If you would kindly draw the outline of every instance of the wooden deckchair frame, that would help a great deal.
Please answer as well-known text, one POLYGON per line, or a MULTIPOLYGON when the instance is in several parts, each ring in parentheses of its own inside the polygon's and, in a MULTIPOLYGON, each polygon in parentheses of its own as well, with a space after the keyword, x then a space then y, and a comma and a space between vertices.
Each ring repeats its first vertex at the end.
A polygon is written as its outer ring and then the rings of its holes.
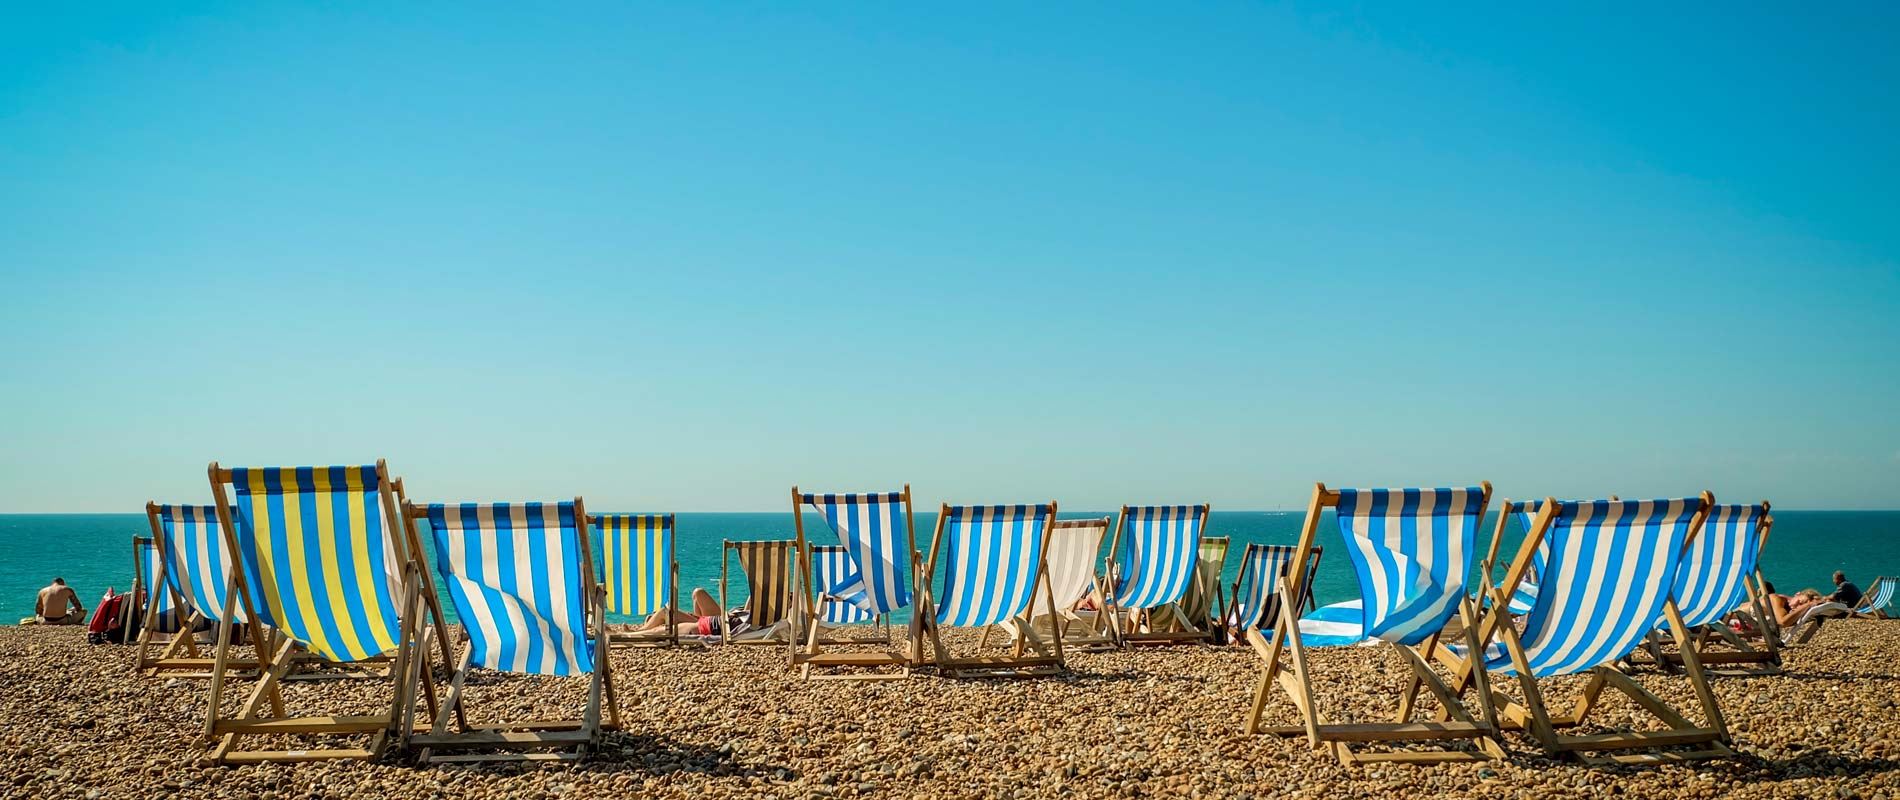
MULTIPOLYGON (((1779 635, 1762 636, 1759 645, 1719 621, 1713 624, 1691 628, 1692 639, 1686 646, 1696 648, 1705 673, 1711 676, 1769 676, 1782 674, 1779 635)), ((1747 605, 1733 612, 1751 620, 1759 631, 1775 631, 1774 615, 1760 584, 1760 557, 1773 522, 1768 501, 1762 501, 1763 513, 1757 521, 1758 543, 1756 570, 1742 578, 1748 597, 1747 605)), ((1682 641, 1652 630, 1643 648, 1637 650, 1649 654, 1648 663, 1674 675, 1682 672, 1682 641)), ((1640 665, 1645 662, 1632 658, 1631 663, 1640 665)))
MULTIPOLYGON (((1229 621, 1237 617, 1241 583, 1248 565, 1243 561, 1229 590, 1228 605, 1221 613, 1220 624, 1226 626, 1229 621)), ((1317 608, 1313 593, 1312 578, 1316 573, 1323 556, 1323 548, 1317 546, 1312 549, 1312 559, 1307 568, 1309 575, 1304 587, 1305 595, 1302 602, 1294 603, 1295 607, 1313 610, 1317 608)), ((1278 607, 1283 601, 1276 589, 1267 599, 1268 607, 1263 610, 1263 620, 1267 617, 1278 617, 1278 607)), ((1245 638, 1243 632, 1236 639, 1236 643, 1245 638)), ((1287 562, 1287 569, 1291 568, 1291 562, 1287 562)), ((1243 560, 1246 553, 1243 549, 1243 560)), ((1270 582, 1275 578, 1267 578, 1270 582)))
MULTIPOLYGON (((1215 635, 1210 628, 1196 627, 1181 608, 1181 598, 1151 609, 1122 609, 1119 604, 1120 589, 1114 585, 1116 581, 1128 579, 1116 573, 1119 552, 1130 510, 1139 507, 1123 505, 1112 536, 1110 550, 1105 561, 1102 611, 1097 614, 1098 623, 1093 630, 1100 631, 1105 621, 1114 640, 1120 646, 1143 645, 1167 645, 1211 642, 1215 635), (1158 620, 1155 612, 1160 609, 1167 609, 1167 620, 1158 620)), ((1192 549, 1194 570, 1198 571, 1200 546, 1207 537, 1207 523, 1211 513, 1211 504, 1189 504, 1202 507, 1197 537, 1192 549)), ((1199 579, 1190 575, 1190 581, 1199 579)))
MULTIPOLYGON (((1052 609, 1055 605, 1047 558, 1057 506, 1052 500, 1045 513, 1041 545, 1030 585, 1031 597, 1023 612, 1010 619, 1016 624, 1010 656, 991 656, 955 657, 942 639, 939 624, 936 620, 934 575, 952 505, 944 503, 937 518, 929 557, 923 574, 931 579, 921 585, 912 609, 932 643, 931 655, 927 663, 932 664, 946 677, 1028 677, 1054 675, 1067 671, 1061 635, 1053 636, 1053 644, 1043 642, 1031 623, 1037 589, 1052 609), (1033 656, 1025 650, 1035 650, 1033 656)), ((986 635, 978 644, 979 650, 987 641, 986 635)))
POLYGON ((403 595, 399 602, 399 639, 389 676, 392 698, 388 711, 380 714, 287 716, 280 685, 303 649, 287 636, 266 635, 256 609, 252 608, 227 489, 234 473, 213 461, 208 468, 219 524, 234 562, 227 576, 227 595, 218 630, 206 721, 202 731, 204 762, 216 765, 377 758, 399 732, 407 704, 413 700, 407 691, 416 653, 422 613, 432 614, 435 632, 446 648, 442 616, 426 574, 420 571, 420 551, 414 541, 403 542, 393 486, 385 460, 375 464, 386 533, 395 537, 403 595), (240 625, 248 629, 262 663, 261 675, 235 716, 225 716, 221 702, 225 683, 239 663, 232 656, 233 631, 240 625), (242 737, 254 735, 367 735, 370 741, 363 747, 276 750, 238 750, 242 737), (244 609, 245 623, 231 623, 239 606, 244 609))
MULTIPOLYGON (((785 572, 784 616, 769 624, 776 625, 780 622, 786 622, 792 639, 796 640, 799 623, 797 619, 794 586, 790 572, 796 545, 795 540, 722 540, 721 565, 718 602, 722 612, 730 614, 728 602, 730 556, 744 546, 752 543, 786 544, 787 558, 776 567, 785 572)), ((756 582, 758 577, 745 569, 742 560, 741 571, 746 577, 748 596, 747 605, 752 611, 754 629, 766 629, 757 619, 756 582)), ((721 624, 720 638, 721 644, 758 645, 778 645, 782 643, 770 638, 732 639, 728 624, 721 624)))
MULTIPOLYGON (((676 514, 595 515, 584 521, 589 525, 599 525, 604 516, 658 516, 668 519, 667 571, 669 576, 670 598, 664 609, 668 614, 668 622, 662 631, 637 633, 625 631, 606 633, 609 645, 615 647, 676 647, 681 643, 677 627, 671 618, 671 613, 679 609, 679 567, 677 559, 678 532, 676 514)), ((602 557, 604 563, 606 556, 606 546, 603 540, 602 557)))
MULTIPOLYGON (((1708 724, 1697 727, 1663 700, 1609 663, 1588 670, 1589 678, 1570 712, 1554 714, 1530 668, 1528 657, 1507 604, 1531 566, 1535 553, 1556 517, 1557 500, 1546 497, 1538 509, 1502 584, 1486 587, 1493 602, 1464 658, 1440 645, 1433 654, 1455 673, 1454 688, 1461 697, 1468 689, 1491 694, 1506 729, 1527 730, 1550 754, 1570 754, 1590 764, 1650 764, 1732 756, 1728 731, 1695 646, 1681 649, 1682 663, 1708 724), (1616 689, 1663 723, 1669 730, 1580 735, 1564 734, 1562 729, 1581 725, 1598 703, 1605 688, 1616 689), (1485 685, 1484 653, 1493 639, 1501 640, 1510 656, 1523 697, 1521 701, 1485 685), (1688 752, 1663 750, 1670 747, 1698 747, 1688 752), (1589 755, 1607 751, 1610 755, 1589 755)), ((1685 554, 1703 527, 1715 499, 1706 491, 1701 494, 1703 505, 1693 516, 1681 552, 1685 554)), ((1690 634, 1672 597, 1666 597, 1662 610, 1677 641, 1690 641, 1690 634)), ((1498 535, 1519 504, 1504 500, 1498 519, 1498 535)), ((1540 592, 1551 591, 1551 575, 1540 576, 1540 592)))
MULTIPOLYGON (((1094 612, 1097 622, 1106 612, 1106 601, 1100 588, 1106 581, 1101 574, 1094 574, 1091 566, 1092 582, 1089 592, 1068 602, 1066 606, 1052 606, 1054 613, 1047 615, 1036 615, 1032 607, 1030 625, 1035 628, 1037 620, 1047 618, 1051 636, 1061 638, 1066 648, 1072 651, 1091 652, 1115 649, 1117 646, 1111 632, 1101 630, 1093 621, 1085 622, 1079 618, 1079 606, 1086 599, 1095 598, 1097 607, 1094 612)), ((1107 539, 1112 520, 1107 516, 1099 517, 1053 521, 1050 526, 1050 542, 1052 547, 1056 530, 1071 527, 1101 527, 1101 539, 1107 539)), ((1017 636, 1013 625, 984 628, 978 643, 978 649, 986 647, 993 628, 1002 628, 1002 633, 1013 638, 1017 636)), ((1098 555, 1102 542, 1098 539, 1096 546, 1098 555)), ((1053 573, 1049 575, 1053 589, 1053 573)), ((1090 563, 1097 563, 1097 559, 1092 557, 1090 563)))
MULTIPOLYGON (((1432 650, 1441 647, 1442 632, 1435 633, 1414 648, 1391 643, 1392 650, 1401 656, 1412 672, 1409 689, 1400 696, 1395 720, 1382 723, 1333 723, 1320 714, 1313 697, 1310 674, 1298 624, 1300 605, 1296 602, 1280 602, 1271 642, 1255 628, 1247 630, 1247 639, 1264 663, 1244 730, 1250 735, 1263 732, 1284 736, 1305 736, 1314 749, 1329 749, 1342 764, 1389 761, 1406 763, 1492 760, 1506 757, 1497 733, 1500 726, 1481 670, 1476 677, 1483 720, 1474 720, 1451 689, 1428 663, 1432 650), (1302 719, 1302 725, 1262 727, 1261 718, 1275 683, 1284 691, 1302 719), (1354 752, 1355 743, 1394 743, 1471 740, 1478 750, 1398 750, 1379 752, 1354 752), (1412 718, 1420 688, 1428 690, 1440 701, 1440 721, 1422 721, 1412 718), (1292 656, 1290 668, 1282 668, 1280 657, 1284 649, 1292 656)), ((1318 482, 1314 490, 1294 558, 1281 579, 1281 598, 1303 598, 1310 589, 1307 559, 1314 547, 1322 509, 1338 507, 1342 494, 1318 482)), ((1467 594, 1458 603, 1467 646, 1476 647, 1476 605, 1467 594)), ((1483 483, 1478 518, 1482 519, 1491 494, 1489 481, 1483 483)))
MULTIPOLYGON (((819 599, 812 577, 812 547, 803 525, 803 495, 797 486, 792 486, 791 494, 795 531, 797 571, 802 590, 797 595, 804 605, 796 611, 806 615, 807 632, 804 637, 793 636, 790 645, 790 662, 807 680, 891 680, 908 678, 922 654, 921 614, 913 613, 908 629, 905 652, 827 652, 824 647, 845 643, 822 638, 819 599), (835 669, 873 670, 856 672, 830 671, 835 669)), ((906 482, 900 494, 904 512, 906 556, 908 560, 910 585, 913 592, 929 578, 918 573, 920 559, 915 543, 911 486, 906 482)), ((854 641, 848 644, 870 644, 874 642, 854 641)), ((887 620, 887 615, 879 615, 878 620, 887 620)))
MULTIPOLYGON (((580 554, 581 590, 593 632, 592 652, 595 668, 589 675, 588 697, 578 720, 524 720, 477 724, 468 722, 464 692, 465 680, 472 669, 473 643, 467 634, 467 620, 461 625, 462 654, 454 661, 445 697, 433 705, 435 709, 428 733, 415 733, 413 719, 414 703, 409 704, 404 724, 406 746, 415 750, 418 764, 580 760, 586 756, 604 729, 618 729, 622 721, 612 678, 609 638, 605 628, 606 590, 596 577, 588 528, 592 519, 586 513, 581 496, 572 500, 580 554), (601 715, 604 695, 608 718, 603 726, 601 715), (450 729, 453 717, 457 729, 450 729)), ((401 509, 405 534, 415 552, 422 553, 416 520, 428 520, 428 509, 404 498, 401 509)), ((428 691, 419 674, 410 689, 415 692, 428 691)), ((517 675, 529 679, 555 676, 517 675)))
MULTIPOLYGON (((138 615, 141 625, 137 640, 134 671, 153 677, 164 675, 175 677, 209 677, 213 659, 204 657, 196 641, 196 631, 205 618, 187 599, 173 592, 168 578, 171 565, 161 544, 164 534, 157 516, 158 505, 148 502, 146 511, 153 532, 151 537, 135 536, 133 546, 134 578, 132 600, 123 612, 122 625, 129 626, 132 617, 138 615), (171 593, 180 626, 178 631, 171 633, 157 656, 147 656, 151 648, 159 644, 155 638, 158 615, 155 591, 171 593), (139 553, 143 546, 152 546, 159 557, 155 579, 159 585, 156 589, 144 585, 145 576, 139 553), (189 614, 178 614, 178 610, 189 610, 189 614), (143 604, 136 611, 134 604, 143 604)), ((243 663, 236 663, 233 668, 243 668, 243 663)), ((256 669, 254 660, 248 668, 256 669)))
MULTIPOLYGON (((1885 606, 1860 610, 1872 599, 1873 591, 1877 589, 1881 582, 1894 580, 1894 578, 1886 576, 1877 576, 1874 581, 1868 584, 1868 591, 1864 593, 1861 603, 1857 603, 1850 611, 1849 618, 1882 620, 1892 618, 1885 612, 1885 606)), ((1890 597, 1889 604, 1893 601, 1890 597)))

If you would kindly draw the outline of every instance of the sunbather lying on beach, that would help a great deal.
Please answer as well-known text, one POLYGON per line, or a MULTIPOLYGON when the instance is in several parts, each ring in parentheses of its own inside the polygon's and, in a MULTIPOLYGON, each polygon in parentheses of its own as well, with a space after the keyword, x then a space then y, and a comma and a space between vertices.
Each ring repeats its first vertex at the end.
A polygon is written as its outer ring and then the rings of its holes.
POLYGON ((1772 586, 1768 584, 1770 605, 1776 617, 1777 624, 1785 629, 1794 625, 1800 620, 1803 614, 1811 608, 1825 601, 1818 591, 1812 588, 1806 588, 1789 597, 1772 593, 1772 586))
POLYGON ((692 593, 692 612, 688 612, 665 608, 649 616, 634 632, 641 633, 664 631, 669 624, 673 625, 676 633, 683 636, 715 636, 719 634, 724 621, 724 615, 717 601, 704 588, 695 588, 692 593))

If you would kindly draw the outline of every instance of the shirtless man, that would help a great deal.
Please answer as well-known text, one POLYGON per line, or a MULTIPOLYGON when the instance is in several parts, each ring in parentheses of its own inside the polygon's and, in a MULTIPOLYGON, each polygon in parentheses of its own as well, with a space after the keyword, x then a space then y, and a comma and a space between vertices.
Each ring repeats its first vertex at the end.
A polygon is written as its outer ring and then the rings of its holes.
POLYGON ((75 625, 85 622, 85 610, 74 590, 66 585, 63 579, 55 577, 52 584, 38 591, 35 607, 35 616, 26 620, 22 620, 22 624, 62 625, 75 625))

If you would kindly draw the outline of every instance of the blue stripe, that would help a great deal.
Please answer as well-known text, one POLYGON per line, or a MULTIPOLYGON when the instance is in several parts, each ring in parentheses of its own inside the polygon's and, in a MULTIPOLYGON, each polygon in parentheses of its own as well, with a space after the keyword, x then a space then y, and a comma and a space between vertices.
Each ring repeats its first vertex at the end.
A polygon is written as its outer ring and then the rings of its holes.
POLYGON ((348 490, 348 467, 329 467, 328 477, 332 491, 327 497, 313 497, 309 504, 313 514, 315 502, 330 502, 331 517, 335 527, 338 568, 345 604, 354 629, 360 633, 365 650, 374 648, 373 627, 363 598, 357 588, 358 575, 354 554, 360 542, 369 542, 368 531, 357 531, 352 528, 350 514, 356 496, 348 490))

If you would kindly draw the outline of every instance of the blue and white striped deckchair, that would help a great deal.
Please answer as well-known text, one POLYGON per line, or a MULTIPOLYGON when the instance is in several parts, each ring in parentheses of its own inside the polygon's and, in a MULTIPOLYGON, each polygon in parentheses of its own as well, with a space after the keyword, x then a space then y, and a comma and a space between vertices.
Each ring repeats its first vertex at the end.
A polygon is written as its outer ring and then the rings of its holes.
MULTIPOLYGON (((185 599, 190 611, 215 623, 222 619, 223 609, 229 597, 228 591, 231 556, 218 525, 216 508, 211 506, 161 505, 152 510, 159 527, 155 540, 166 562, 168 583, 176 594, 185 599)), ((234 605, 235 621, 245 621, 242 605, 234 605)))
MULTIPOLYGON (((1251 543, 1244 554, 1232 591, 1233 609, 1224 616, 1237 641, 1243 638, 1247 630, 1255 628, 1269 632, 1276 624, 1280 583, 1297 552, 1297 547, 1292 545, 1270 545, 1251 543)), ((1311 577, 1317 569, 1322 553, 1322 548, 1314 548, 1308 564, 1307 597, 1311 597, 1311 577)), ((1304 603, 1295 603, 1295 610, 1304 603)))
POLYGON ((1150 612, 1131 615, 1117 631, 1117 638, 1126 643, 1171 643, 1210 639, 1212 633, 1195 627, 1177 607, 1197 573, 1199 550, 1210 508, 1206 504, 1187 506, 1123 506, 1109 557, 1115 566, 1116 590, 1111 597, 1112 613, 1102 617, 1115 621, 1122 611, 1145 612, 1164 606, 1173 606, 1172 620, 1181 630, 1166 632, 1150 612))
MULTIPOLYGON (((1725 625, 1725 618, 1740 609, 1759 624, 1769 614, 1760 597, 1751 597, 1749 582, 1756 573, 1763 523, 1767 516, 1768 504, 1753 505, 1721 505, 1710 508, 1703 527, 1684 554, 1672 595, 1684 622, 1697 636, 1689 642, 1673 642, 1677 648, 1695 646, 1705 668, 1720 664, 1721 674, 1767 675, 1779 673, 1779 654, 1775 637, 1765 637, 1764 646, 1757 648, 1725 625), (1714 647, 1718 642, 1730 646, 1720 649, 1714 647), (1729 665, 1757 665, 1749 668, 1729 665)), ((1672 668, 1683 660, 1679 651, 1669 650, 1659 634, 1650 636, 1647 650, 1659 666, 1672 668)), ((1652 629, 1660 633, 1669 630, 1669 620, 1659 618, 1652 629)))
POLYGON ((210 475, 216 506, 235 510, 219 519, 228 542, 234 543, 233 566, 243 614, 256 632, 260 624, 271 628, 284 643, 269 654, 260 683, 235 717, 225 717, 220 702, 225 671, 233 667, 228 650, 236 620, 220 620, 217 662, 211 681, 206 737, 215 743, 207 758, 214 763, 374 758, 398 728, 408 693, 410 644, 417 627, 407 624, 426 581, 401 535, 386 464, 368 466, 224 469, 213 462, 210 475), (391 703, 387 714, 366 716, 284 717, 278 683, 302 649, 330 662, 360 662, 390 653, 391 703), (253 751, 236 751, 238 737, 268 733, 370 735, 368 747, 253 751), (272 698, 273 716, 259 715, 265 698, 272 698))
MULTIPOLYGON (((644 619, 660 611, 678 609, 678 568, 676 554, 676 520, 673 514, 607 514, 590 517, 587 521, 601 536, 606 580, 607 612, 644 619)), ((642 635, 616 634, 611 637, 611 644, 678 643, 677 627, 670 622, 657 632, 642 635)))
MULTIPOLYGON (((1709 724, 1696 728, 1673 710, 1656 713, 1670 731, 1566 737, 1556 730, 1581 724, 1606 686, 1619 689, 1644 708, 1668 710, 1668 704, 1612 666, 1641 645, 1659 618, 1667 621, 1678 642, 1688 642, 1689 633, 1673 599, 1686 550, 1692 552, 1712 498, 1704 497, 1671 500, 1567 502, 1544 501, 1502 586, 1491 589, 1495 598, 1510 590, 1527 570, 1538 546, 1549 544, 1539 594, 1518 633, 1511 617, 1490 612, 1481 627, 1479 641, 1488 644, 1478 669, 1455 647, 1444 660, 1464 677, 1488 670, 1519 679, 1524 702, 1513 701, 1504 711, 1515 724, 1525 727, 1552 752, 1632 751, 1674 746, 1701 746, 1690 753, 1621 753, 1598 760, 1635 763, 1728 755, 1726 728, 1693 646, 1682 650, 1683 661, 1709 724), (1574 711, 1553 715, 1539 688, 1539 679, 1588 672, 1592 680, 1574 711)), ((1504 504, 1507 517, 1514 504, 1504 504)))
POLYGON ((820 595, 819 619, 826 624, 839 625, 859 624, 874 621, 878 617, 863 606, 861 589, 855 596, 842 594, 848 577, 853 571, 851 559, 848 551, 843 545, 811 546, 814 574, 813 579, 820 595))
POLYGON ((1492 709, 1481 691, 1484 719, 1475 721, 1426 662, 1437 645, 1447 622, 1456 614, 1465 619, 1468 643, 1475 643, 1476 605, 1466 593, 1476 528, 1484 516, 1490 493, 1489 483, 1471 488, 1332 490, 1318 484, 1292 562, 1284 568, 1297 576, 1294 599, 1308 592, 1308 567, 1323 509, 1332 506, 1359 584, 1357 601, 1324 606, 1293 625, 1276 625, 1269 640, 1257 627, 1247 638, 1266 661, 1246 727, 1249 734, 1261 731, 1260 721, 1272 683, 1278 682, 1302 717, 1303 725, 1266 728, 1277 735, 1304 735, 1315 748, 1329 746, 1342 763, 1378 760, 1479 760, 1503 756, 1492 709), (1409 689, 1399 697, 1398 723, 1333 724, 1323 719, 1314 703, 1305 653, 1311 647, 1352 645, 1364 642, 1386 642, 1403 657, 1413 673, 1409 689), (1480 749, 1353 753, 1348 743, 1470 740, 1480 749), (1412 721, 1419 689, 1428 689, 1438 698, 1449 721, 1412 721), (1284 648, 1292 655, 1291 669, 1283 670, 1279 657, 1284 648))
POLYGON ((927 592, 918 612, 933 620, 929 628, 937 667, 947 676, 1013 677, 1054 674, 1064 668, 1060 636, 1050 650, 1027 624, 1032 601, 1039 595, 1046 606, 1054 600, 1046 576, 1045 550, 1056 507, 1054 503, 1030 505, 942 506, 925 575, 934 575, 940 558, 945 566, 940 587, 927 592), (972 659, 953 659, 938 630, 944 626, 981 628, 1010 621, 1017 638, 1013 656, 972 659), (1025 642, 1038 650, 1033 656, 1022 652, 1025 642))
POLYGON ((136 569, 134 599, 137 607, 127 609, 139 618, 144 629, 160 633, 176 633, 185 627, 181 606, 169 583, 163 557, 153 538, 134 537, 134 561, 136 569))
POLYGON ((1857 617, 1884 619, 1888 618, 1886 608, 1893 602, 1896 586, 1900 584, 1900 579, 1892 577, 1879 577, 1871 584, 1862 601, 1853 611, 1853 615, 1857 617))
POLYGON ((422 761, 488 759, 484 756, 434 756, 434 751, 504 747, 514 750, 565 748, 580 752, 594 741, 600 726, 600 704, 603 688, 611 698, 610 676, 603 638, 589 635, 589 623, 604 631, 604 593, 597 589, 581 500, 549 503, 431 504, 420 514, 412 503, 404 509, 410 521, 427 515, 438 569, 469 642, 429 733, 411 737, 410 746, 420 748, 422 761), (471 666, 525 675, 589 676, 590 688, 584 712, 575 720, 509 724, 515 733, 505 741, 479 730, 450 731, 450 718, 464 709, 463 684, 471 666))
POLYGON ((906 653, 824 653, 822 646, 839 643, 820 639, 821 613, 840 620, 850 614, 819 603, 820 598, 813 583, 813 545, 806 535, 802 510, 806 505, 819 512, 836 537, 845 559, 832 565, 841 570, 824 592, 824 597, 834 598, 875 619, 910 606, 916 556, 909 486, 900 492, 839 494, 791 492, 797 545, 802 561, 798 576, 803 583, 804 609, 812 612, 803 649, 793 640, 792 660, 806 678, 886 679, 908 677, 910 664, 921 653, 921 621, 913 614, 906 653), (815 675, 813 668, 853 668, 900 666, 899 672, 857 672, 815 675))

